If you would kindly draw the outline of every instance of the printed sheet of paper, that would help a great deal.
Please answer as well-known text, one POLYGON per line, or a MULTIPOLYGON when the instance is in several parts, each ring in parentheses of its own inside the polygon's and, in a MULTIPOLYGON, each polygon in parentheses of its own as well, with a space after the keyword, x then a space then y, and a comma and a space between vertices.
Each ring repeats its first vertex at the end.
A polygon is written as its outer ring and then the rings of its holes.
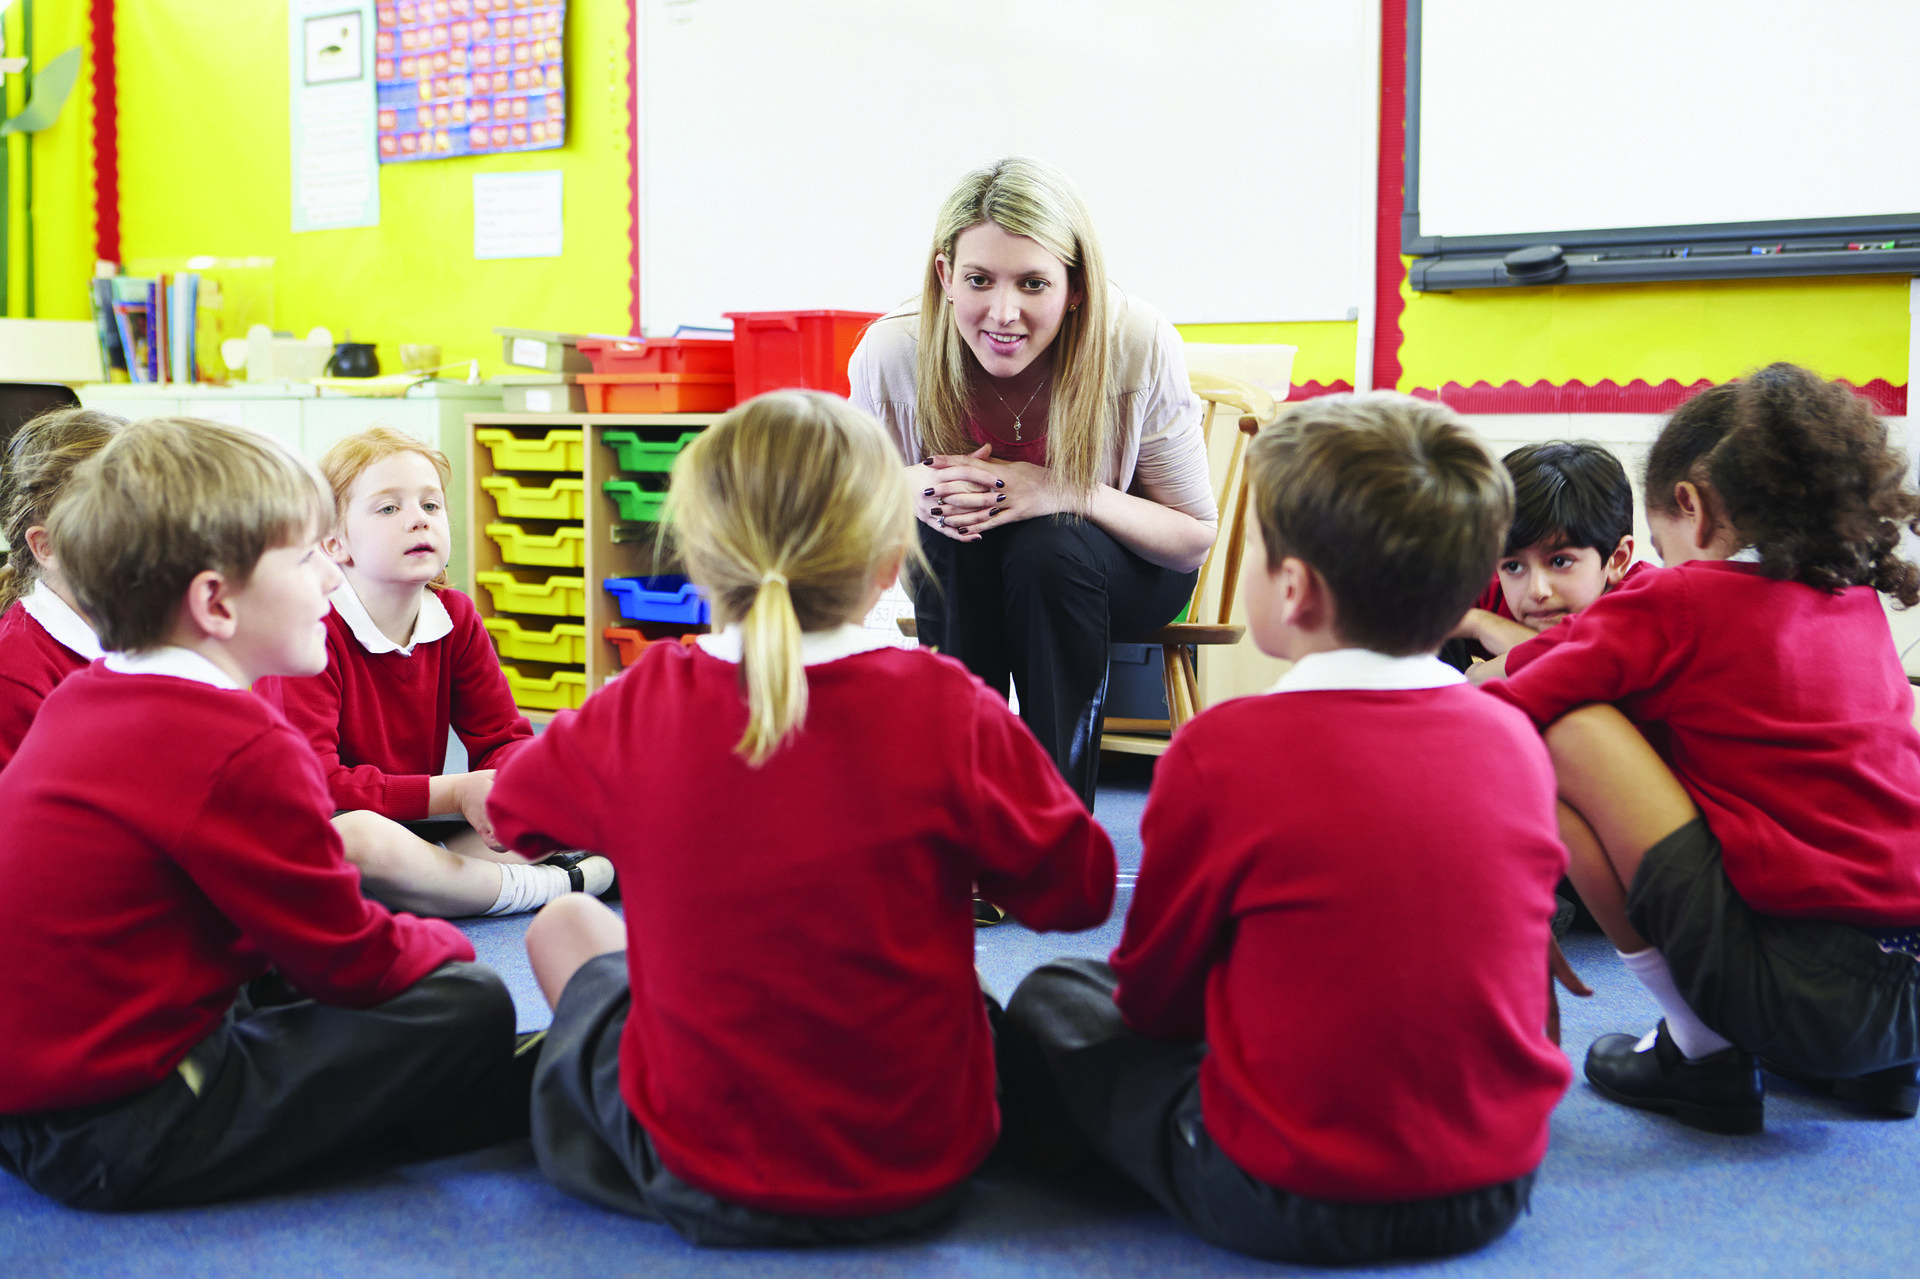
POLYGON ((476 259, 560 257, 564 246, 563 203, 563 173, 559 171, 476 173, 474 177, 474 255, 476 259))
POLYGON ((374 81, 370 75, 373 29, 372 0, 290 0, 288 17, 291 109, 292 230, 296 232, 380 224, 374 81))

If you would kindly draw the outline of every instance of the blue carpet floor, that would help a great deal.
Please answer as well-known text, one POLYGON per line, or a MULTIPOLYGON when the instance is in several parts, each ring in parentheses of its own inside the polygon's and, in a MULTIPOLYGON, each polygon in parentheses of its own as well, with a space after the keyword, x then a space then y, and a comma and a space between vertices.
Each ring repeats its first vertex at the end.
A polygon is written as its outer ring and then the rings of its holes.
MULTIPOLYGON (((1103 1173, 1050 1183, 993 1159, 975 1177, 971 1195, 953 1223, 921 1239, 874 1248, 799 1252, 702 1251, 662 1227, 626 1219, 569 1199, 542 1183, 524 1142, 433 1162, 341 1161, 253 1199, 222 1206, 108 1217, 59 1209, 0 1174, 0 1276, 354 1276, 541 1276, 848 1277, 1070 1277, 1276 1274, 1290 1269, 1251 1261, 1197 1243, 1145 1197, 1103 1173)), ((1554 1115, 1552 1144, 1528 1216, 1493 1247, 1460 1259, 1363 1273, 1506 1277, 1549 1275, 1911 1275, 1920 1249, 1920 1124, 1875 1119, 1770 1078, 1766 1133, 1755 1138, 1714 1137, 1606 1103, 1577 1081, 1554 1115)), ((1564 1001, 1565 1042, 1576 1063, 1598 1033, 1650 1027, 1658 1014, 1600 937, 1575 933, 1566 950, 1598 993, 1591 1001, 1564 1001)), ((1116 921, 1085 935, 1036 936, 1010 924, 979 933, 979 964, 996 993, 1005 996, 1034 965, 1057 954, 1105 954, 1118 936, 1116 921)), ((468 924, 481 957, 509 976, 525 1029, 548 1018, 519 947, 525 919, 468 924)), ((1132 760, 1109 763, 1097 810, 1119 843, 1126 871, 1136 866, 1145 770, 1132 760)))

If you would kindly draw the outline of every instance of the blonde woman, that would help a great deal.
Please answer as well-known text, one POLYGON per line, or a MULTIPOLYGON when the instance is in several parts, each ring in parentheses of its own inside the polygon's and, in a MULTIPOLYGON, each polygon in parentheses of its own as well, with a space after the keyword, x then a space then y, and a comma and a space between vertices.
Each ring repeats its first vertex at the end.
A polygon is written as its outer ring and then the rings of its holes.
POLYGON ((1004 696, 1011 677, 1024 719, 1090 809, 1094 797, 1109 645, 1169 622, 1187 601, 1217 525, 1196 399, 1189 388, 1179 335, 1156 310, 1110 286, 1086 208, 1066 176, 1036 161, 1015 157, 967 175, 940 210, 920 303, 875 322, 852 357, 852 399, 887 425, 905 460, 929 571, 910 581, 921 641, 959 659, 1004 696))
POLYGON ((555 1013, 534 1081, 533 1148, 544 1174, 574 1196, 673 1226, 694 1242, 725 1246, 864 1242, 919 1229, 951 1213, 996 1138, 995 1076, 988 1007, 976 982, 970 887, 976 882, 1032 928, 1090 928, 1108 915, 1114 889, 1113 846, 1001 700, 948 658, 896 648, 859 625, 914 547, 913 501, 882 428, 836 396, 778 391, 738 406, 684 451, 674 470, 668 516, 689 574, 710 595, 718 630, 691 646, 661 644, 516 754, 500 772, 487 804, 498 836, 526 854, 587 845, 611 857, 626 885, 623 917, 578 893, 545 907, 525 935, 533 971, 555 1013), (827 892, 831 912, 794 907, 827 892))

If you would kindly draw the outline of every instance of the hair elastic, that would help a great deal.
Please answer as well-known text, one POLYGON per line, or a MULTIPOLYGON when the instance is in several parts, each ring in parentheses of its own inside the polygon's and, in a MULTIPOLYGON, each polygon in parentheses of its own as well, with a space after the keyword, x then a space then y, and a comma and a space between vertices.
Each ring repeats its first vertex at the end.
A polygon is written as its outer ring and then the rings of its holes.
POLYGON ((777 582, 783 588, 789 588, 789 579, 782 573, 776 570, 769 570, 764 572, 760 580, 760 584, 762 588, 777 582))

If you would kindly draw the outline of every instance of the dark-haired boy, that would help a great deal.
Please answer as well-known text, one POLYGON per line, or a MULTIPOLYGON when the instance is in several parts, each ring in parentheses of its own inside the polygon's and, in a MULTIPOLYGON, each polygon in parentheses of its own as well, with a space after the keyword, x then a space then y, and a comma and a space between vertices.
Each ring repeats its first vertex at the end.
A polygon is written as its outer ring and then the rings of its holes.
POLYGON ((16 977, 0 989, 0 1164, 46 1195, 78 1208, 113 1209, 202 1202, 250 1190, 269 1178, 392 1129, 448 1121, 435 1137, 452 1137, 468 1112, 508 1095, 515 1014, 504 987, 451 924, 393 914, 364 898, 331 824, 327 786, 309 744, 247 686, 262 675, 311 675, 324 665, 327 594, 341 574, 317 548, 326 499, 314 470, 268 437, 191 419, 153 419, 127 427, 76 471, 47 525, 64 574, 109 656, 68 678, 48 696, 0 784, 9 837, 0 843, 0 965, 16 977), (248 994, 270 967, 303 996, 248 994), (86 875, 48 849, 85 849, 86 875))
POLYGON ((1448 658, 1461 666, 1468 657, 1481 661, 1466 671, 1475 683, 1506 674, 1505 654, 1589 606, 1603 594, 1646 569, 1644 563, 1633 563, 1633 492, 1618 457, 1602 445, 1584 441, 1549 441, 1516 448, 1502 460, 1516 487, 1514 513, 1493 578, 1451 634, 1465 645, 1449 645, 1448 658))
POLYGON ((1209 1241, 1262 1258, 1351 1264, 1466 1251, 1501 1235, 1525 1207, 1570 1070, 1546 1034, 1549 999, 1542 969, 1565 851, 1556 833, 1553 770, 1529 725, 1471 688, 1433 655, 1483 581, 1511 513, 1511 482, 1483 447, 1445 407, 1388 395, 1314 399, 1254 440, 1248 464, 1259 528, 1244 589, 1249 629, 1263 652, 1296 662, 1271 692, 1214 707, 1182 729, 1158 764, 1142 828, 1144 854, 1136 892, 1111 965, 1075 959, 1040 967, 1015 992, 1002 1023, 1000 1045, 1008 1142, 1015 1153, 1060 1156, 1059 1140, 1081 1139, 1209 1241), (1501 778, 1501 804, 1457 783, 1463 762, 1473 775, 1501 778), (1051 1115, 1070 1115, 1073 1133, 1046 1132, 1051 1115))

